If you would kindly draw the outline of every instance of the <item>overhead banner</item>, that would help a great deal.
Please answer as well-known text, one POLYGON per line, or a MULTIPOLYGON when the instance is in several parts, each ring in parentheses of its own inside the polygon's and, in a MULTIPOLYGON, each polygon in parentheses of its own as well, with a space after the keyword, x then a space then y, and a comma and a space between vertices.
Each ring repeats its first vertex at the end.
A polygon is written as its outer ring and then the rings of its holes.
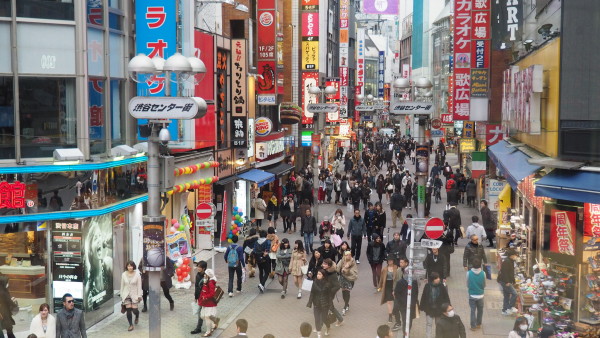
POLYGON ((383 98, 384 94, 384 83, 385 79, 384 75, 385 69, 385 51, 379 51, 378 62, 378 98, 383 98))
POLYGON ((455 17, 454 26, 454 83, 453 106, 453 118, 455 121, 460 120, 468 120, 470 116, 470 89, 471 47, 471 40, 472 20, 471 16, 472 4, 472 0, 454 0, 455 17))
POLYGON ((399 1, 395 0, 363 0, 363 6, 362 13, 369 14, 377 14, 398 15, 398 9, 399 1))
POLYGON ((523 26, 523 2, 516 0, 507 0, 505 1, 493 1, 492 37, 493 48, 497 50, 507 48, 514 43, 522 40, 523 26))
POLYGON ((277 72, 276 33, 277 29, 276 18, 276 0, 258 0, 257 5, 257 71, 259 75, 256 86, 258 97, 258 105, 275 105, 277 92, 277 72))

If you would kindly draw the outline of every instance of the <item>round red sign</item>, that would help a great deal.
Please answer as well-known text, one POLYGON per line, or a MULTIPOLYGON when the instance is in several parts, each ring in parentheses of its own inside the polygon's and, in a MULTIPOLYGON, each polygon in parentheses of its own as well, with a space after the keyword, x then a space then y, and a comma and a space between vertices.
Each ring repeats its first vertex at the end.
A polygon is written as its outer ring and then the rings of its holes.
POLYGON ((443 232, 444 232, 445 226, 442 219, 438 218, 430 218, 432 219, 428 220, 425 226, 425 234, 431 239, 437 239, 442 236, 443 232))
POLYGON ((431 122, 431 127, 436 130, 441 128, 442 124, 441 120, 439 119, 432 119, 431 122))
POLYGON ((199 220, 200 219, 207 219, 213 217, 214 217, 215 212, 215 208, 213 204, 211 203, 199 203, 196 209, 196 214, 199 220))

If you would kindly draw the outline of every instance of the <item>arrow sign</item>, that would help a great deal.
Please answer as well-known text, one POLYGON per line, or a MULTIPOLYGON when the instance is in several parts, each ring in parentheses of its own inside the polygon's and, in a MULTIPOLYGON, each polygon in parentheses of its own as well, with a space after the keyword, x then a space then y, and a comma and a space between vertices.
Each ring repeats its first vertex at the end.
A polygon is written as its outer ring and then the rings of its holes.
POLYGON ((438 218, 430 218, 432 219, 428 220, 425 226, 425 232, 427 236, 431 239, 436 239, 442 236, 443 232, 444 232, 445 226, 442 219, 438 218))
POLYGON ((427 248, 440 248, 442 244, 442 242, 437 240, 433 240, 423 239, 421 241, 421 246, 427 248))
POLYGON ((355 107, 355 111, 373 111, 375 110, 374 106, 362 105, 358 105, 356 106, 355 107))
POLYGON ((337 104, 331 103, 329 104, 308 104, 307 106, 307 110, 312 113, 334 113, 338 111, 339 107, 337 104))

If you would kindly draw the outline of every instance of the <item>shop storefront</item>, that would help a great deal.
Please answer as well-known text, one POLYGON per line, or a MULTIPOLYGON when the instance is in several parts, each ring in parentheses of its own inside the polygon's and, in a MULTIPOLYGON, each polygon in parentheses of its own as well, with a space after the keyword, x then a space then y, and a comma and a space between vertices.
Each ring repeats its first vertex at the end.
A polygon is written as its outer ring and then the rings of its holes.
POLYGON ((140 156, 120 160, 86 164, 10 167, 0 168, 2 197, 0 223, 0 273, 9 276, 9 293, 18 300, 21 309, 17 315, 15 332, 28 332, 28 325, 40 304, 47 303, 57 312, 62 306, 61 297, 66 292, 72 293, 78 306, 85 310, 86 326, 91 326, 112 313, 114 309, 114 289, 120 285, 121 269, 127 260, 140 261, 142 250, 140 245, 143 204, 147 199, 146 174, 146 156, 140 156), (21 323, 27 323, 26 327, 20 327, 21 323))

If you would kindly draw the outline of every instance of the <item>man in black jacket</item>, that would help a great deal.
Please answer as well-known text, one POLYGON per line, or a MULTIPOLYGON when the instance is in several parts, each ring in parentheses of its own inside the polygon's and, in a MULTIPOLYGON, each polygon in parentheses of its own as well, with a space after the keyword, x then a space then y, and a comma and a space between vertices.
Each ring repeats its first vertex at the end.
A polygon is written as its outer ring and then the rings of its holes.
MULTIPOLYGON (((397 281, 394 290, 394 310, 393 310, 396 320, 396 322, 391 331, 398 331, 400 328, 400 323, 403 323, 403 332, 406 332, 406 309, 408 294, 408 283, 407 276, 405 275, 397 281)), ((418 301, 419 289, 417 279, 413 278, 412 282, 410 318, 409 328, 412 328, 412 322, 415 317, 416 319, 416 308, 418 301)))
POLYGON ((359 259, 360 259, 362 243, 362 238, 367 236, 365 223, 360 214, 360 209, 354 209, 354 216, 349 222, 347 238, 351 240, 351 250, 352 254, 355 259, 357 264, 360 264, 359 259))
POLYGON ((305 215, 302 216, 301 221, 301 234, 304 238, 305 245, 305 249, 309 254, 310 252, 314 253, 315 249, 313 249, 313 237, 317 235, 317 226, 315 217, 311 215, 311 209, 305 209, 305 215))
POLYGON ((460 211, 459 211, 454 204, 449 210, 444 211, 444 220, 447 224, 450 230, 454 232, 454 245, 457 245, 457 241, 462 236, 460 228, 462 224, 460 211))
POLYGON ((452 184, 450 189, 447 193, 447 202, 450 206, 454 206, 458 205, 460 193, 455 182, 454 184, 452 184))
POLYGON ((447 261, 445 255, 440 255, 440 249, 436 248, 432 248, 428 254, 423 264, 423 265, 426 270, 426 278, 434 272, 438 273, 443 282, 446 280, 446 274, 448 270, 446 264, 447 266, 447 261))
POLYGON ((506 252, 507 257, 502 263, 500 271, 498 275, 497 280, 500 284, 502 288, 504 297, 503 302, 502 315, 510 315, 519 311, 514 307, 516 300, 517 293, 514 287, 515 280, 514 271, 514 261, 518 258, 517 253, 514 249, 508 248, 506 252))
POLYGON ((397 224, 396 221, 399 220, 401 224, 402 222, 402 210, 404 206, 404 196, 400 193, 399 189, 396 189, 394 193, 392 194, 391 198, 390 205, 392 216, 392 227, 396 228, 397 224))
POLYGON ((466 272, 467 271, 472 268, 473 259, 477 258, 481 260, 483 263, 487 263, 487 259, 484 248, 480 243, 479 245, 479 239, 477 235, 471 235, 471 240, 466 246, 464 250, 463 259, 463 266, 466 272))
POLYGON ((399 259, 406 256, 407 244, 401 240, 400 232, 395 232, 393 235, 393 239, 387 243, 386 247, 386 251, 387 257, 393 257, 396 265, 399 265, 399 259))
POLYGON ((337 310, 333 304, 333 300, 336 294, 341 287, 335 263, 330 259, 328 258, 323 260, 322 267, 328 275, 324 276, 330 288, 330 294, 331 298, 330 302, 331 306, 331 310, 335 315, 338 321, 337 320, 336 326, 340 326, 344 320, 342 314, 337 310))
MULTIPOLYGON (((203 286, 204 276, 205 271, 207 268, 207 263, 204 261, 200 261, 196 264, 197 272, 195 280, 195 289, 194 296, 197 304, 203 286)), ((198 319, 196 328, 189 333, 193 334, 197 334, 201 333, 203 323, 203 319, 200 315, 201 307, 198 312, 198 319)))
POLYGON ((493 221, 491 212, 488 206, 488 202, 485 200, 481 200, 480 205, 481 209, 480 210, 482 218, 482 224, 485 230, 487 239, 490 241, 488 247, 494 247, 493 240, 495 236, 495 225, 493 221))

